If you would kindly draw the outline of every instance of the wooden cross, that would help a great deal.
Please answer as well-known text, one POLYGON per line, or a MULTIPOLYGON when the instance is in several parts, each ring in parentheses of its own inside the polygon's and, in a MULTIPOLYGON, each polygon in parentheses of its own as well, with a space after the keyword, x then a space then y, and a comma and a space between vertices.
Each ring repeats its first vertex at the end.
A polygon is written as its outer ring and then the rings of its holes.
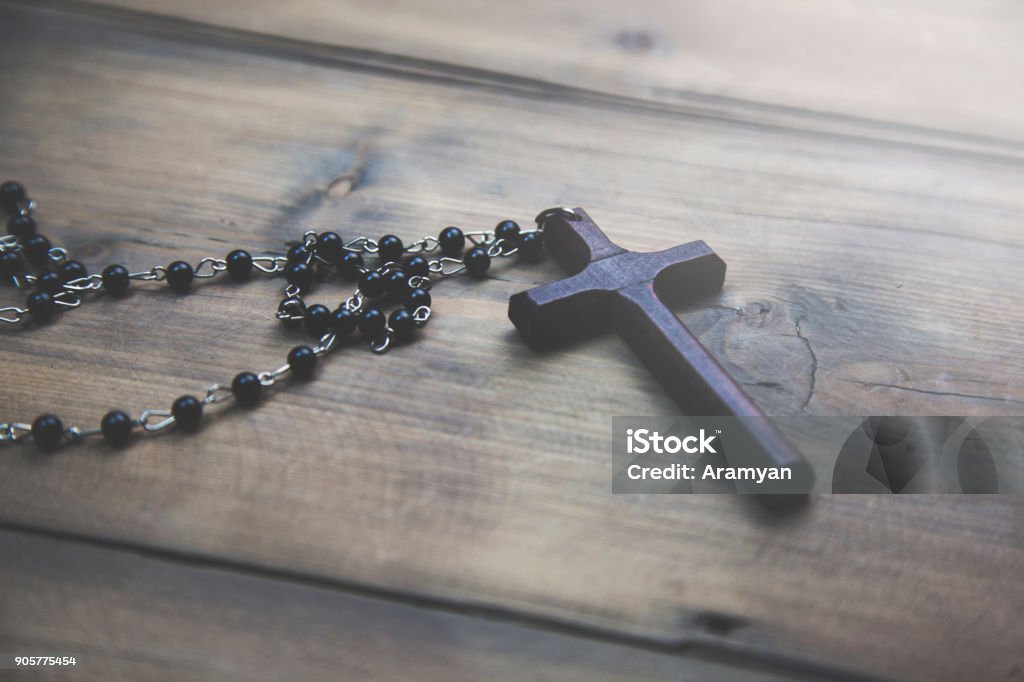
POLYGON ((537 220, 544 225, 545 246, 563 268, 574 275, 512 296, 509 305, 509 317, 532 348, 540 349, 598 333, 612 327, 657 377, 686 414, 693 416, 725 416, 750 417, 742 422, 763 451, 754 455, 765 466, 792 467, 806 477, 810 472, 802 456, 771 423, 734 380, 688 330, 668 306, 721 289, 727 265, 701 240, 653 253, 637 253, 624 250, 611 242, 582 208, 545 210, 537 220))

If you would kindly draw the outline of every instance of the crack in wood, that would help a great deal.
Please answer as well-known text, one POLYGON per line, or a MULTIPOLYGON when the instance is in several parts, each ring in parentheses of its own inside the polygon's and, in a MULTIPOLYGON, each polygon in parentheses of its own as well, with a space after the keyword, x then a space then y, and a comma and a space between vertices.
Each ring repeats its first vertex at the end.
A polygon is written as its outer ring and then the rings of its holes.
POLYGON ((924 389, 908 386, 904 386, 878 382, 870 382, 845 378, 841 380, 870 388, 886 388, 928 395, 942 396, 991 401, 1015 404, 1024 404, 1024 401, 1003 397, 978 395, 949 391, 941 391, 924 389))
POLYGON ((795 320, 796 335, 804 344, 811 358, 811 366, 808 392, 801 406, 801 412, 806 411, 816 389, 816 377, 819 367, 819 363, 818 358, 809 340, 805 337, 801 326, 806 320, 805 315, 798 315, 795 320))

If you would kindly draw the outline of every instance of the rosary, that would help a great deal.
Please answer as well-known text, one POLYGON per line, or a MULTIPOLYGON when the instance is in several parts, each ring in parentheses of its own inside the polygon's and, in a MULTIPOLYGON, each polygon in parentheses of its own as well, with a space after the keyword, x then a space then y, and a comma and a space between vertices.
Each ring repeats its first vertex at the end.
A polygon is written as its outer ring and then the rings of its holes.
POLYGON ((54 414, 41 414, 31 423, 0 423, 0 441, 17 441, 30 436, 42 451, 54 451, 66 442, 77 442, 88 436, 101 435, 111 446, 122 447, 130 442, 137 427, 157 433, 173 426, 191 434, 199 429, 205 406, 233 399, 242 407, 254 407, 264 399, 266 390, 288 376, 300 381, 312 380, 319 359, 337 349, 341 341, 359 332, 374 353, 384 353, 395 345, 409 342, 431 317, 431 278, 445 278, 464 273, 477 278, 485 277, 493 259, 514 256, 536 262, 543 257, 542 237, 545 218, 564 209, 550 209, 537 217, 537 229, 524 231, 512 220, 501 221, 494 230, 465 232, 457 227, 447 227, 436 237, 425 237, 406 246, 395 234, 375 240, 362 236, 345 241, 335 232, 308 231, 281 256, 254 256, 242 249, 232 250, 225 258, 203 257, 194 268, 184 260, 134 273, 117 264, 107 266, 100 274, 88 274, 86 267, 39 232, 32 214, 35 205, 21 184, 9 181, 0 185, 0 205, 11 216, 7 224, 8 235, 0 238, 0 278, 29 291, 24 307, 0 307, 0 321, 7 324, 51 322, 60 311, 81 306, 85 292, 104 292, 113 297, 124 297, 133 281, 165 281, 174 292, 186 294, 196 279, 210 279, 223 272, 234 281, 247 281, 255 271, 274 276, 283 274, 287 283, 275 316, 288 326, 302 326, 316 344, 293 347, 284 365, 272 371, 245 371, 236 375, 229 385, 211 384, 203 398, 185 394, 174 401, 169 410, 143 410, 137 419, 118 409, 104 415, 98 428, 68 427, 54 414), (321 304, 306 305, 304 298, 316 283, 334 274, 358 288, 333 311, 321 304), (398 306, 387 316, 380 308, 389 303, 398 306), (375 257, 372 267, 365 262, 375 257))
POLYGON ((188 293, 195 279, 214 278, 224 271, 232 280, 245 281, 256 271, 273 276, 283 274, 287 282, 276 316, 287 325, 301 325, 316 342, 291 349, 286 364, 272 371, 238 373, 229 385, 211 384, 203 398, 180 396, 168 410, 144 410, 136 419, 117 409, 105 414, 98 428, 66 427, 56 415, 43 414, 30 423, 0 423, 0 441, 16 441, 30 436, 44 452, 98 434, 114 447, 129 444, 137 427, 152 433, 175 426, 189 433, 198 430, 206 406, 232 399, 245 408, 260 404, 266 390, 287 376, 300 381, 312 379, 317 363, 357 331, 376 354, 408 341, 431 319, 431 282, 463 273, 484 279, 493 259, 514 256, 536 262, 547 252, 572 276, 511 296, 508 315, 531 347, 542 348, 613 328, 633 349, 687 415, 741 417, 734 424, 749 445, 737 455, 750 463, 797 469, 808 485, 814 476, 802 456, 667 305, 720 290, 725 279, 725 262, 701 240, 652 253, 628 252, 612 242, 582 208, 551 208, 538 214, 534 230, 523 230, 512 220, 501 221, 493 230, 465 232, 455 226, 407 245, 391 233, 376 240, 361 236, 345 241, 337 233, 308 231, 282 256, 254 256, 239 248, 222 258, 203 257, 194 268, 184 260, 133 273, 120 265, 111 265, 95 275, 37 231, 32 203, 21 184, 9 181, 0 186, 0 204, 10 215, 7 236, 0 238, 0 278, 30 291, 24 307, 0 308, 0 322, 17 324, 27 319, 39 325, 51 321, 61 309, 79 307, 86 292, 103 291, 116 298, 125 294, 133 281, 165 281, 174 292, 188 293), (304 299, 315 283, 335 275, 357 287, 334 311, 320 304, 306 305, 304 299), (388 316, 381 310, 383 304, 396 306, 388 316))

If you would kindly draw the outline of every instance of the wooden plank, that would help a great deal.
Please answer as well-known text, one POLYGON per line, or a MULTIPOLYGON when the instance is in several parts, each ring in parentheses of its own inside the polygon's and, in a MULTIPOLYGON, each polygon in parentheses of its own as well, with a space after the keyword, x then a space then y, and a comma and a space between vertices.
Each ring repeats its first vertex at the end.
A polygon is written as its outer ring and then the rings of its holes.
POLYGON ((76 667, 3 672, 4 679, 149 680, 398 680, 630 680, 742 680, 750 682, 793 679, 679 653, 675 655, 528 627, 521 623, 473 617, 316 586, 233 572, 212 566, 195 566, 125 551, 0 531, 0 601, 5 605, 0 620, 0 639, 6 652, 76 656, 76 667))
POLYGON ((985 0, 978 2, 916 0, 851 2, 844 0, 759 2, 755 0, 641 0, 625 3, 600 3, 572 0, 554 3, 537 0, 512 3, 397 0, 385 3, 343 2, 316 0, 284 3, 231 0, 218 2, 147 0, 105 0, 106 4, 307 41, 466 65, 596 90, 667 102, 701 102, 722 112, 742 103, 723 101, 723 97, 819 112, 828 112, 1024 141, 1024 125, 1016 113, 1024 104, 1022 71, 1008 66, 1024 62, 1024 43, 1020 40, 1024 9, 1012 0, 985 0))
MULTIPOLYGON (((626 249, 653 250, 698 237, 707 240, 729 264, 725 293, 682 317, 770 413, 1014 414, 1024 400, 1018 360, 1024 322, 1024 283, 1020 279, 1023 164, 1016 158, 715 120, 672 109, 535 96, 452 78, 280 50, 277 41, 232 48, 232 36, 157 30, 150 23, 4 5, 0 34, 3 91, 17 93, 0 111, 7 170, 31 187, 45 231, 95 267, 116 260, 137 267, 224 253, 234 246, 272 249, 309 227, 415 237, 452 223, 477 227, 567 202, 585 206, 626 249)), ((0 520, 13 525, 50 528, 460 604, 494 605, 540 618, 666 642, 711 634, 734 646, 764 647, 899 677, 930 680, 1004 676, 1022 664, 1014 625, 1022 602, 1022 505, 1014 499, 822 498, 791 519, 766 519, 742 499, 727 497, 617 497, 609 494, 608 435, 611 414, 672 414, 673 405, 619 341, 609 338, 543 357, 527 352, 505 317, 510 294, 561 275, 549 262, 537 268, 508 264, 485 284, 452 279, 435 291, 437 316, 415 346, 377 358, 356 350, 331 360, 310 385, 288 386, 257 412, 226 412, 194 438, 172 433, 118 453, 94 444, 47 459, 26 447, 0 457, 0 520)), ((5 418, 24 419, 53 408, 71 422, 92 424, 110 407, 158 407, 245 368, 275 368, 297 339, 272 321, 280 286, 262 281, 246 286, 210 285, 182 298, 157 287, 120 303, 97 299, 46 329, 6 330, 0 358, 8 374, 0 389, 5 418)), ((333 287, 315 298, 337 303, 345 293, 333 287)))

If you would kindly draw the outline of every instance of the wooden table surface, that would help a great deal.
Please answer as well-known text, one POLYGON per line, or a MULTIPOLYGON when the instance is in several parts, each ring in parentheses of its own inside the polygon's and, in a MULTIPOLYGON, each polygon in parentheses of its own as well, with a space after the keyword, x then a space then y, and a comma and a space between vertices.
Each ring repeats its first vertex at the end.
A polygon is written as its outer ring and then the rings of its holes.
MULTIPOLYGON (((770 415, 1015 415, 1024 409, 1024 49, 1024 8, 1011 0, 725 1, 541 2, 294 2, 123 0, 106 2, 0 2, 0 175, 26 183, 43 231, 94 269, 118 261, 135 270, 244 248, 269 253, 308 229, 418 238, 451 223, 477 230, 554 205, 583 205, 619 244, 643 251, 703 238, 730 264, 725 291, 679 314, 770 415)), ((536 267, 503 262, 483 284, 454 278, 435 289, 435 317, 415 344, 380 357, 355 347, 329 359, 310 384, 285 386, 256 411, 226 410, 193 437, 171 432, 117 452, 95 442, 43 457, 30 444, 0 450, 0 651, 75 652, 82 663, 73 671, 18 672, 18 679, 552 679, 1019 679, 1024 677, 1024 503, 1014 496, 817 496, 795 514, 775 515, 739 496, 612 496, 607 455, 612 414, 673 414, 675 407, 618 338, 601 338, 543 356, 527 351, 505 317, 509 295, 562 274, 550 261, 536 267)), ((280 282, 264 280, 243 286, 212 282, 183 297, 155 285, 118 302, 99 297, 46 328, 0 329, 0 420, 26 421, 45 410, 90 426, 109 408, 156 409, 245 369, 273 369, 300 338, 273 320, 280 282)), ((314 297, 334 305, 346 294, 332 284, 314 297)), ((20 302, 8 288, 0 306, 20 302)))

